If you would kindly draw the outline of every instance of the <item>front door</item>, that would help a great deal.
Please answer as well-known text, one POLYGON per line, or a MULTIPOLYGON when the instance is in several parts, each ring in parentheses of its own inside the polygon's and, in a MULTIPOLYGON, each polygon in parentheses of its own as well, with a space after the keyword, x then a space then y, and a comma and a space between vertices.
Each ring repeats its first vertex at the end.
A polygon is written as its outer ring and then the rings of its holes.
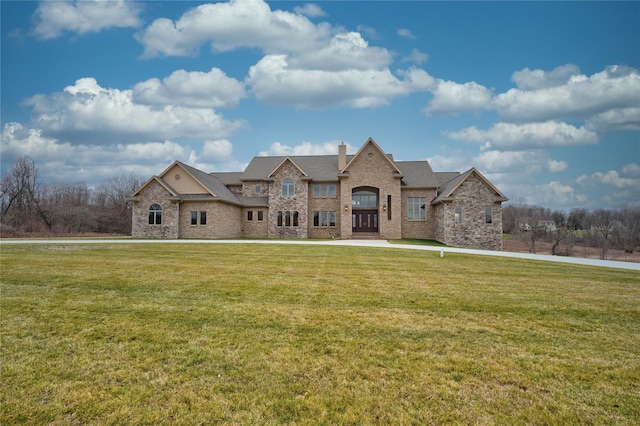
POLYGON ((368 232, 366 233, 378 232, 378 210, 352 210, 352 232, 368 232))

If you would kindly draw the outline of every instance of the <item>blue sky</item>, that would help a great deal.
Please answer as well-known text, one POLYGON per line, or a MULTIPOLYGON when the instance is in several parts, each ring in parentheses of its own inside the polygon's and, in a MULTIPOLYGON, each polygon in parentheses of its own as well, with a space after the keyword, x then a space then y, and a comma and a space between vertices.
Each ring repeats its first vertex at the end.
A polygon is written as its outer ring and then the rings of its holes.
POLYGON ((428 160, 436 171, 464 171, 476 166, 513 201, 559 209, 611 207, 640 200, 640 2, 393 2, 371 1, 268 2, 239 0, 216 3, 177 1, 131 2, 1 2, 1 163, 3 175, 20 155, 33 157, 44 183, 85 181, 90 187, 109 177, 133 172, 144 179, 159 173, 177 159, 206 171, 239 171, 256 155, 337 154, 337 145, 344 141, 352 154, 370 137, 398 160, 428 160))

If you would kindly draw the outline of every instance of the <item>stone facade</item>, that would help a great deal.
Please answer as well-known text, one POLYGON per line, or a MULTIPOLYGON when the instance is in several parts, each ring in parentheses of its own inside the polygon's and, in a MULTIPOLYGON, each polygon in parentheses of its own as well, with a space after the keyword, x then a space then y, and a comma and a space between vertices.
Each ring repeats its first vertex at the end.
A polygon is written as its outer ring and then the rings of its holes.
POLYGON ((355 155, 346 156, 346 146, 341 145, 336 156, 255 157, 243 173, 206 173, 176 161, 160 175, 150 179, 132 195, 133 206, 132 235, 137 238, 337 238, 436 239, 448 245, 497 250, 502 249, 502 202, 508 200, 474 168, 462 174, 454 172, 433 172, 427 162, 396 162, 370 138, 355 155), (149 207, 156 203, 162 207, 162 223, 149 224, 149 207), (206 223, 202 223, 202 214, 206 214, 206 223), (192 222, 192 212, 196 212, 196 219, 192 222))
POLYGON ((501 204, 495 201, 495 195, 478 176, 472 175, 462 183, 451 197, 451 201, 444 202, 437 206, 435 217, 439 224, 435 237, 440 241, 448 245, 482 249, 502 250, 502 211, 501 204), (486 208, 490 208, 490 220, 487 216, 486 208))
POLYGON ((140 194, 140 198, 138 202, 133 203, 132 210, 132 237, 139 238, 172 239, 178 238, 179 220, 179 205, 168 199, 170 192, 157 182, 151 182, 143 193, 140 194), (162 222, 160 225, 154 224, 149 224, 149 209, 152 204, 159 204, 162 209, 162 222))
POLYGON ((307 212, 308 200, 308 180, 306 180, 304 174, 290 160, 286 160, 272 176, 273 180, 269 187, 269 199, 268 238, 307 238, 308 216, 307 212), (293 181, 294 195, 283 195, 282 187, 285 179, 290 179, 293 181), (281 220, 277 219, 281 213, 281 220))

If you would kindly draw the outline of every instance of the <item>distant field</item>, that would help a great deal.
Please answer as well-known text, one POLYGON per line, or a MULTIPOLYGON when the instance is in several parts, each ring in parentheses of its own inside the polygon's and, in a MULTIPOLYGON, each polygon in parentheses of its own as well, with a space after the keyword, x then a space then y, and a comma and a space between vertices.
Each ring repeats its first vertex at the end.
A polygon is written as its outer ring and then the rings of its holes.
POLYGON ((640 424, 640 276, 639 272, 449 253, 442 259, 437 252, 336 246, 235 244, 121 244, 101 245, 1 245, 1 337, 0 424, 277 424, 640 424))

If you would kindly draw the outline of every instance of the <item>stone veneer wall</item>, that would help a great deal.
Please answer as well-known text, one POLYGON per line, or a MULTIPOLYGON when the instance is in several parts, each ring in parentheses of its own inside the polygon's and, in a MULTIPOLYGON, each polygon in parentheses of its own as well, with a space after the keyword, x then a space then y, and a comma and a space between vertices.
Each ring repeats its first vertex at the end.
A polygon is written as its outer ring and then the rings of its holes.
POLYGON ((436 235, 439 240, 447 245, 460 246, 471 248, 498 250, 502 250, 502 210, 501 203, 495 202, 496 194, 475 176, 472 175, 458 187, 453 196, 453 201, 442 203, 436 208, 436 218, 441 222, 437 227, 436 235), (492 207, 492 224, 485 223, 485 209, 488 205, 492 207), (462 223, 455 223, 455 207, 462 207, 462 223))
POLYGON ((388 221, 388 214, 379 207, 379 233, 381 237, 392 239, 401 238, 401 225, 402 209, 400 183, 400 179, 394 176, 394 170, 382 153, 371 144, 366 147, 349 167, 348 177, 341 177, 340 184, 340 206, 348 205, 348 209, 340 208, 341 236, 346 239, 352 238, 352 222, 351 218, 352 212, 352 192, 354 188, 365 187, 372 187, 379 190, 379 206, 385 203, 388 195, 392 195, 392 219, 388 221))
POLYGON ((402 225, 402 238, 435 239, 435 208, 430 203, 436 196, 436 189, 402 189, 402 211, 401 215, 402 225), (425 220, 408 220, 408 197, 421 197, 425 198, 425 220))
POLYGON ((132 212, 132 237, 140 238, 174 239, 178 238, 178 215, 179 209, 178 204, 172 202, 168 200, 169 194, 167 190, 158 183, 154 181, 139 195, 139 201, 133 203, 132 212), (148 218, 149 207, 154 203, 159 204, 162 208, 162 225, 149 225, 148 218))
MULTIPOLYGON (((180 204, 180 221, 179 238, 193 238, 197 239, 216 238, 232 238, 241 236, 240 217, 243 211, 240 207, 217 201, 203 202, 205 201, 185 201, 180 204), (191 225, 191 211, 207 211, 207 221, 206 225, 191 225)), ((200 219, 198 214, 198 224, 200 219)))
POLYGON ((308 181, 302 179, 302 173, 290 162, 285 162, 279 169, 273 177, 274 179, 269 186, 269 196, 268 233, 268 238, 307 238, 308 220, 308 181), (297 211, 299 215, 298 226, 277 226, 277 214, 278 210, 284 212, 288 211, 292 212, 297 211), (285 178, 290 178, 294 180, 295 190, 294 196, 290 197, 282 197, 282 183, 285 178))
POLYGON ((332 182, 310 182, 308 186, 309 190, 308 197, 309 201, 308 214, 308 234, 309 238, 333 238, 340 237, 340 221, 341 217, 340 210, 340 182, 334 181, 332 182), (313 211, 336 211, 336 227, 314 227, 313 218, 313 211), (313 184, 321 184, 336 184, 336 197, 313 197, 313 184))

